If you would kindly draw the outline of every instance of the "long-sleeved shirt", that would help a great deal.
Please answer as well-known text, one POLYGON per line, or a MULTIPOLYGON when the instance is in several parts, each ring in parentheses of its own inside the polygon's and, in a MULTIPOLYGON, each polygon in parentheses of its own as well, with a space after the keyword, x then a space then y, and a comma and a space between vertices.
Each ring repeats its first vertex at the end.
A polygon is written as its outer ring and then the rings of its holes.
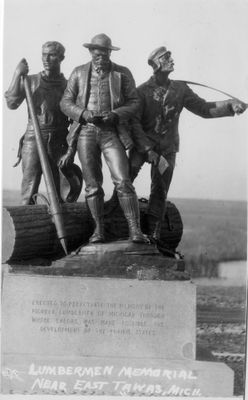
MULTIPOLYGON (((34 105, 39 124, 41 130, 49 130, 51 131, 63 128, 66 129, 68 126, 68 118, 61 112, 59 104, 66 87, 67 82, 63 74, 61 74, 55 79, 50 79, 42 72, 37 74, 28 76, 34 105)), ((5 96, 7 105, 10 109, 17 109, 22 103, 25 98, 25 93, 23 84, 21 80, 18 92, 10 89, 5 92, 5 96)), ((30 132, 34 130, 33 124, 28 110, 28 120, 27 131, 30 132)))
POLYGON ((167 88, 160 86, 156 83, 155 78, 151 77, 148 81, 139 86, 137 90, 140 101, 140 107, 138 117, 140 127, 136 123, 134 129, 139 129, 143 130, 146 142, 150 141, 152 147, 158 147, 166 153, 179 152, 179 132, 178 128, 180 113, 184 108, 204 118, 214 118, 234 115, 231 105, 230 100, 213 102, 207 102, 192 91, 185 82, 169 80, 169 84, 167 88))

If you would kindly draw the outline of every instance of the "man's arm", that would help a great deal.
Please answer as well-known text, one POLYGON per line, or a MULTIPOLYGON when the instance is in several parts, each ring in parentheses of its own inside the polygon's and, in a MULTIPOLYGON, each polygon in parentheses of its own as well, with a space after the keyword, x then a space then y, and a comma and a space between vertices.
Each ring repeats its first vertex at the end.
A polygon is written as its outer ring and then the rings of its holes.
POLYGON ((128 120, 134 116, 138 110, 139 105, 139 101, 135 85, 135 82, 133 77, 130 71, 126 68, 121 71, 121 94, 123 98, 123 104, 120 106, 114 109, 113 112, 117 115, 120 122, 123 121, 128 120))
POLYGON ((145 111, 145 95, 140 91, 138 91, 139 105, 139 107, 135 117, 132 120, 131 124, 132 138, 134 142, 136 148, 138 152, 147 154, 147 159, 149 163, 154 163, 155 165, 158 161, 159 156, 158 155, 153 149, 154 145, 148 137, 145 132, 142 125, 143 115, 145 111))
POLYGON ((78 68, 74 69, 67 83, 67 86, 60 102, 60 107, 62 112, 70 118, 75 121, 79 122, 81 119, 84 109, 77 105, 76 102, 77 97, 78 93, 78 73, 77 69, 78 68))
POLYGON ((224 107, 229 107, 227 108, 231 109, 232 114, 231 115, 237 114, 238 115, 242 113, 246 110, 247 106, 246 104, 238 100, 234 99, 228 99, 228 100, 216 102, 215 103, 216 106, 215 109, 211 109, 210 112, 212 117, 221 117, 226 115, 221 115, 221 109, 222 111, 224 107))
POLYGON ((138 152, 145 153, 152 149, 152 144, 149 139, 146 135, 144 131, 139 117, 135 116, 131 121, 131 126, 132 138, 134 142, 136 148, 138 152))
POLYGON ((23 84, 22 79, 23 76, 28 74, 29 70, 29 68, 26 59, 22 59, 18 64, 15 71, 10 85, 8 89, 5 93, 5 96, 8 108, 13 109, 17 109, 23 101, 25 97, 25 93, 23 84))
POLYGON ((228 99, 228 100, 212 102, 208 102, 200 97, 196 94, 185 84, 184 101, 184 107, 195 114, 200 116, 204 118, 216 118, 221 117, 232 116, 236 113, 239 114, 246 109, 246 105, 238 100, 228 99))

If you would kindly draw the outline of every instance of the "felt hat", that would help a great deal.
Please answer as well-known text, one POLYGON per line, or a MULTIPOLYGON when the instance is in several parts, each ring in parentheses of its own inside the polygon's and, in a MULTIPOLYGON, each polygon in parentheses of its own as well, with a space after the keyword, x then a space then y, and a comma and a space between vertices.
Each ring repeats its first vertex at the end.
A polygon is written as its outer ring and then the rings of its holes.
POLYGON ((83 46, 89 49, 102 49, 115 50, 120 50, 120 48, 118 47, 113 46, 112 43, 111 39, 105 34, 102 33, 97 35, 92 38, 91 43, 84 43, 83 46))
POLYGON ((82 172, 79 166, 73 163, 74 164, 69 164, 66 166, 60 169, 60 190, 62 199, 67 202, 75 202, 78 198, 81 192, 83 184, 82 172))

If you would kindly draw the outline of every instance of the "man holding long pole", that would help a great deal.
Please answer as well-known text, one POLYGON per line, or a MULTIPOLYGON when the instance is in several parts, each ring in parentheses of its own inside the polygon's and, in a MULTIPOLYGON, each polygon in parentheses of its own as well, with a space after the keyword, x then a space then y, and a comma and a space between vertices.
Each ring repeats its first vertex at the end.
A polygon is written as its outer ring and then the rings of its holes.
POLYGON ((64 57, 65 50, 61 43, 55 42, 46 42, 42 48, 42 59, 44 67, 44 71, 35 75, 27 76, 29 70, 27 62, 24 58, 18 64, 9 88, 5 95, 9 109, 17 109, 26 97, 27 102, 29 119, 26 132, 23 140, 21 152, 23 174, 22 187, 22 205, 34 204, 34 195, 37 194, 42 174, 43 172, 50 208, 50 212, 54 221, 58 237, 65 252, 67 254, 66 242, 65 238, 66 234, 63 223, 59 183, 60 181, 59 176, 58 161, 65 152, 67 147, 66 141, 68 121, 67 117, 60 111, 59 102, 66 86, 66 80, 60 72, 60 65, 64 57))
MULTIPOLYGON (((60 186, 58 162, 62 155, 66 152, 67 146, 66 137, 68 133, 68 119, 60 110, 59 104, 67 83, 66 79, 59 69, 64 57, 65 48, 61 43, 53 41, 47 42, 42 46, 42 59, 44 70, 37 74, 28 76, 34 108, 34 112, 37 117, 43 141, 48 157, 57 192, 60 200, 60 186)), ((21 187, 22 203, 24 205, 34 204, 34 195, 37 194, 42 174, 42 170, 35 137, 35 132, 33 120, 30 111, 28 107, 28 122, 22 145, 20 152, 22 161, 22 167, 23 175, 21 187)), ((22 103, 26 97, 23 78, 29 71, 28 62, 23 58, 18 64, 15 71, 9 88, 5 94, 7 105, 10 109, 17 109, 22 103)))

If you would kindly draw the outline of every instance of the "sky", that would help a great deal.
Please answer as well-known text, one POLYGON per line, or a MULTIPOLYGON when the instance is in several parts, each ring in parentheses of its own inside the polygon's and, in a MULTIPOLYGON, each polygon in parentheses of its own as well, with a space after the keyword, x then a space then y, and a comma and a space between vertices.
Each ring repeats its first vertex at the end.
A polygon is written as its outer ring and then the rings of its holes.
MULTIPOLYGON (((195 81, 218 88, 248 102, 248 49, 246 41, 248 34, 248 0, 79 0, 5 0, 4 9, 2 82, 3 92, 7 90, 16 66, 23 57, 27 59, 31 75, 42 70, 41 47, 46 41, 55 40, 61 42, 66 48, 65 59, 61 65, 61 69, 67 79, 75 67, 90 60, 88 50, 81 45, 99 33, 104 33, 111 37, 113 45, 120 47, 120 51, 112 52, 112 61, 128 67, 132 71, 137 86, 150 78, 153 69, 147 64, 147 57, 154 48, 164 45, 171 51, 175 62, 175 70, 169 78, 195 81)), ((179 127, 181 142, 172 183, 169 194, 170 198, 191 198, 241 200, 247 200, 247 139, 248 111, 240 116, 206 120, 184 110, 181 115, 179 127)), ((14 168, 19 139, 25 131, 27 120, 26 104, 22 104, 18 110, 9 110, 2 95, 2 189, 20 189, 22 175, 21 166, 14 168)), ((149 193, 150 177, 150 168, 147 163, 134 183, 139 196, 147 197, 149 193)), ((211 90, 191 86, 198 95, 210 101, 221 100, 228 98, 211 90)), ((104 188, 107 198, 112 191, 113 186, 106 166, 104 166, 104 188)))

